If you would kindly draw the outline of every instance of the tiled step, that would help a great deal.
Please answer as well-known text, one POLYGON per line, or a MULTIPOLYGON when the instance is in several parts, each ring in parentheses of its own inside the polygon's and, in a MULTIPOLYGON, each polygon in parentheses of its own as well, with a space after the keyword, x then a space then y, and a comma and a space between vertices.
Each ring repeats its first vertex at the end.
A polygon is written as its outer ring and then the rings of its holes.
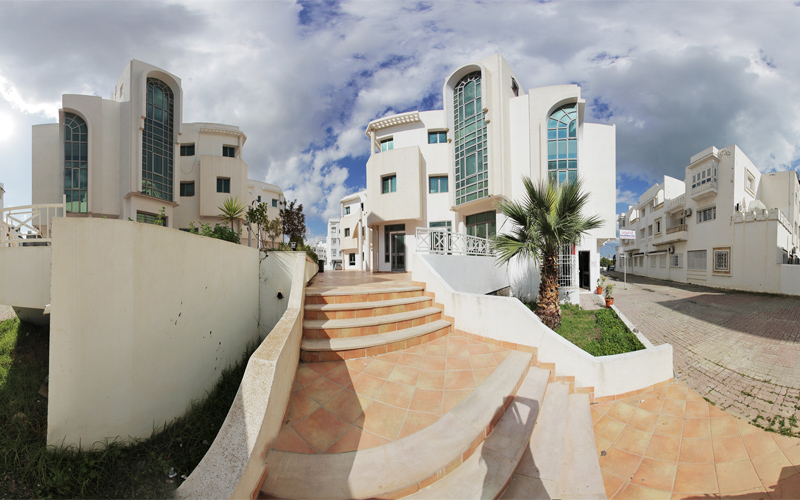
POLYGON ((412 311, 433 306, 433 298, 425 296, 420 296, 400 299, 354 303, 330 304, 305 304, 305 320, 344 319, 370 317, 412 311))
POLYGON ((451 323, 444 320, 438 320, 422 325, 386 333, 353 337, 326 339, 313 339, 303 338, 301 345, 301 360, 305 362, 337 361, 377 355, 393 352, 430 342, 451 332, 451 323))
POLYGON ((562 485, 560 498, 564 500, 571 499, 605 499, 606 496, 597 454, 593 430, 589 398, 588 394, 570 394, 569 399, 566 434, 564 449, 564 461, 562 471, 562 485))
POLYGON ((564 452, 565 437, 567 426, 567 414, 569 403, 569 390, 568 383, 562 382, 549 383, 542 407, 526 451, 501 499, 545 499, 560 498, 564 452))
POLYGON ((527 446, 527 436, 531 435, 548 385, 549 373, 545 370, 531 368, 511 405, 492 432, 469 459, 453 472, 434 484, 405 498, 422 499, 467 499, 498 498, 505 488, 519 463, 527 446))
POLYGON ((422 325, 442 319, 442 310, 434 307, 429 307, 423 309, 379 316, 362 318, 317 320, 304 320, 303 325, 303 337, 309 339, 329 339, 372 335, 391 332, 422 325))
POLYGON ((398 299, 422 296, 424 291, 424 286, 409 285, 405 286, 388 287, 365 289, 359 290, 352 287, 346 287, 322 290, 307 289, 305 294, 306 304, 333 304, 369 302, 374 301, 394 300, 398 299))
POLYGON ((315 454, 294 453, 271 450, 266 458, 267 476, 262 486, 261 495, 274 498, 316 499, 328 498, 332 499, 388 497, 396 498, 413 493, 434 483, 458 467, 471 456, 501 419, 528 371, 532 354, 511 351, 506 358, 482 384, 463 401, 432 424, 406 437, 381 446, 347 453, 315 454))

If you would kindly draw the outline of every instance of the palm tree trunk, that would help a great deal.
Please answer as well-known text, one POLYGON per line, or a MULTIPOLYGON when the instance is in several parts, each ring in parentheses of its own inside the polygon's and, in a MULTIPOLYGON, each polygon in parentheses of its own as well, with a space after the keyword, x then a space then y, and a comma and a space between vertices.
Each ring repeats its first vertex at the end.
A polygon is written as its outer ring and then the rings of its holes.
POLYGON ((561 313, 559 304, 558 265, 558 252, 551 252, 543 255, 541 269, 541 278, 536 313, 543 323, 551 329, 555 330, 561 325, 561 313))

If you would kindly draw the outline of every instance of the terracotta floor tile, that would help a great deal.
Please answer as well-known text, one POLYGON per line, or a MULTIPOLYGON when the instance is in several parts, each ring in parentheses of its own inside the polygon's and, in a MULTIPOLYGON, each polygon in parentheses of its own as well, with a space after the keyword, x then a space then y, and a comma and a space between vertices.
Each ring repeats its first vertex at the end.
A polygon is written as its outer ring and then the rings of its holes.
POLYGON ((752 459, 752 463, 755 470, 764 487, 769 491, 774 488, 778 484, 785 481, 798 473, 797 469, 793 466, 780 450, 775 452, 752 459))
POLYGON ((437 370, 442 371, 446 369, 446 357, 441 356, 424 355, 421 368, 424 370, 437 370))
POLYGON ((800 474, 790 477, 780 482, 769 490, 769 496, 773 499, 780 499, 795 500, 800 498, 800 474))
POLYGON ((667 399, 686 400, 687 398, 687 394, 688 390, 687 387, 679 383, 673 383, 668 387, 666 395, 667 399))
POLYGON ((673 492, 670 500, 717 500, 720 498, 718 494, 711 494, 707 493, 700 495, 692 493, 685 493, 673 492))
POLYGON ((714 461, 717 463, 735 461, 748 459, 748 455, 745 449, 744 445, 740 436, 731 436, 733 437, 717 438, 712 439, 714 451, 714 461))
POLYGON ((364 414, 355 424, 365 430, 385 439, 394 440, 399 432, 406 414, 405 410, 386 405, 376 401, 367 408, 364 414))
POLYGON ((473 368, 492 368, 497 366, 498 364, 495 358, 492 354, 484 354, 478 355, 471 356, 471 363, 473 368))
POLYGON ((323 452, 332 444, 349 428, 350 424, 341 419, 323 408, 320 408, 304 419, 298 422, 293 425, 294 430, 307 442, 313 446, 316 451, 323 452))
POLYGON ((449 391, 445 391, 444 394, 443 414, 447 413, 470 395, 474 391, 470 390, 451 390, 449 391))
POLYGON ((683 439, 679 459, 679 463, 713 463, 714 461, 713 448, 711 439, 683 439))
POLYGON ((490 354, 491 352, 488 344, 478 342, 468 343, 468 350, 470 355, 475 355, 490 354))
POLYGON ((315 401, 322 405, 326 403, 342 390, 343 387, 331 381, 324 377, 320 377, 305 388, 302 392, 304 392, 315 401))
POLYGON ((417 388, 413 396, 409 409, 414 411, 434 414, 437 415, 442 415, 442 411, 444 399, 444 391, 428 390, 417 388))
POLYGON ((595 442, 598 459, 601 457, 602 452, 606 452, 612 445, 611 441, 608 440, 600 436, 594 435, 595 442))
POLYGON ((714 405, 709 405, 709 416, 712 417, 730 417, 730 415, 723 410, 722 410, 714 405))
POLYGON ((504 351, 507 349, 502 348, 502 347, 490 344, 489 343, 490 352, 493 353, 504 351))
POLYGON ((341 386, 345 387, 351 383, 353 379, 362 372, 348 368, 343 362, 342 364, 325 374, 326 378, 341 386))
POLYGON ((413 346, 405 349, 403 352, 406 353, 414 354, 423 355, 426 353, 427 347, 426 345, 416 345, 418 346, 413 346))
POLYGON ((662 407, 661 412, 662 415, 669 415, 681 417, 684 417, 686 404, 686 400, 670 399, 666 399, 662 407))
POLYGON ((685 418, 704 418, 709 417, 709 404, 705 401, 687 400, 685 408, 685 418))
POLYGON ((445 371, 421 371, 417 383, 417 387, 421 389, 434 390, 444 390, 445 371))
POLYGON ((762 484, 750 460, 743 460, 741 461, 716 464, 717 476, 719 484, 719 492, 722 494, 733 493, 760 488, 762 484))
POLYGON ((448 371, 455 370, 471 370, 472 367, 469 356, 452 356, 448 355, 446 359, 446 368, 448 371))
POLYGON ((437 415, 426 413, 421 413, 413 411, 406 412, 407 413, 401 429, 396 439, 401 439, 427 427, 437 421, 440 417, 437 415))
POLYGON ((374 398, 385 382, 385 380, 363 373, 356 377, 348 388, 363 396, 370 398, 374 398))
POLYGON ((800 439, 794 437, 786 436, 776 433, 769 433, 780 449, 790 448, 791 447, 800 445, 800 439))
POLYGON ((606 415, 605 414, 593 427, 594 433, 612 442, 616 441, 617 438, 625 427, 623 423, 606 415))
POLYGON ((688 401, 705 401, 703 397, 698 393, 692 389, 688 389, 686 399, 688 401))
POLYGON ((622 431, 616 441, 615 446, 630 453, 638 455, 644 455, 645 451, 648 447, 652 434, 637 430, 627 425, 622 431))
POLYGON ((796 466, 800 466, 800 446, 791 446, 793 447, 786 448, 782 450, 784 454, 791 463, 796 466))
POLYGON ((361 358, 357 359, 347 360, 343 363, 350 369, 361 372, 371 363, 372 359, 368 358, 361 358))
POLYGON ((394 368, 387 380, 394 382, 415 386, 419 377, 420 370, 415 368, 399 365, 394 367, 394 368))
POLYGON ((771 453, 779 450, 779 448, 768 432, 763 431, 741 436, 750 459, 771 453))
POLYGON ((498 364, 500 364, 507 358, 510 353, 510 351, 500 351, 493 353, 493 354, 498 364))
POLYGON ((326 409, 344 420, 351 423, 355 421, 372 402, 372 400, 364 396, 357 394, 349 389, 347 389, 341 392, 325 405, 326 409))
POLYGON ((414 354, 403 353, 401 357, 397 363, 398 365, 414 367, 415 368, 422 368, 423 361, 423 356, 414 354))
POLYGON ((442 357, 447 355, 447 345, 433 345, 429 343, 426 350, 426 356, 433 356, 442 357))
POLYGON ((677 463, 657 460, 644 457, 636 472, 631 480, 631 484, 653 489, 671 492, 677 467, 677 463))
POLYGON ((613 406, 615 402, 613 401, 606 401, 608 402, 596 403, 590 405, 590 407, 604 414, 613 406))
POLYGON ((318 409, 321 406, 309 396, 305 390, 301 390, 291 395, 287 413, 290 422, 294 422, 310 414, 318 409))
POLYGON ((660 413, 664 400, 648 393, 648 394, 642 396, 642 398, 639 403, 638 408, 642 409, 651 413, 657 414, 660 413))
POLYGON ((657 420, 657 422, 653 434, 674 437, 680 437, 682 434, 684 419, 678 417, 665 415, 660 415, 657 420))
POLYGON ((650 458, 666 461, 674 462, 678 462, 681 446, 681 439, 676 437, 659 436, 653 435, 644 456, 650 458))
POLYGON ((302 389, 304 387, 295 380, 293 383, 292 391, 293 393, 298 391, 302 389))
POLYGON ((605 470, 610 473, 618 477, 625 478, 630 478, 637 469, 643 457, 628 453, 613 446, 606 451, 606 455, 600 458, 599 462, 601 469, 605 470))
POLYGON ((606 471, 601 469, 601 473, 603 481, 605 491, 607 499, 613 498, 616 493, 620 490, 622 486, 626 481, 606 471))
POLYGON ((373 360, 379 360, 395 364, 401 359, 403 352, 395 352, 379 355, 374 357, 373 360))
POLYGON ((473 370, 473 374, 475 381, 476 386, 479 386, 494 372, 495 368, 478 368, 473 370))
POLYGON ((628 420, 627 425, 629 426, 645 432, 652 433, 654 430, 658 419, 658 415, 649 412, 640 408, 636 408, 628 420))
POLYGON ((714 464, 688 464, 680 463, 677 468, 676 477, 673 489, 676 492, 692 493, 697 495, 711 493, 717 493, 718 489, 714 464))
POLYGON ((447 347, 447 356, 469 356, 469 350, 466 344, 460 344, 450 342, 447 347))
POLYGON ((340 361, 338 362, 326 362, 310 363, 308 366, 313 370, 320 374, 320 375, 324 375, 330 371, 344 364, 340 361))
POLYGON ((620 402, 616 402, 606 413, 606 415, 614 418, 624 423, 626 423, 633 414, 635 410, 633 406, 620 402))
POLYGON ((471 370, 453 371, 449 370, 445 372, 445 390, 454 390, 473 389, 476 387, 472 371, 471 370))
MULTIPOLYGON (((737 419, 737 427, 738 425, 740 435, 744 435, 749 434, 755 432, 762 432, 762 429, 754 426, 741 419, 737 419)), ((777 434, 772 434, 775 435, 777 434)))
POLYGON ((592 419, 592 423, 593 425, 602 418, 603 414, 603 413, 600 412, 595 410, 595 409, 590 407, 590 414, 592 419))
POLYGON ((738 426, 734 417, 730 416, 726 416, 724 417, 715 417, 710 419, 710 422, 712 437, 725 437, 738 436, 739 434, 738 426))
POLYGON ((304 387, 320 377, 320 374, 312 369, 309 364, 301 364, 298 368, 296 376, 296 381, 304 387))
POLYGON ((389 443, 390 441, 375 435, 355 426, 351 426, 327 451, 327 453, 340 453, 366 449, 384 445, 389 443))
POLYGON ((385 361, 378 360, 374 360, 363 372, 378 378, 387 379, 392 372, 396 365, 385 361))
POLYGON ((407 409, 412 399, 415 389, 415 387, 403 384, 387 381, 375 397, 375 401, 377 401, 400 408, 407 409))
POLYGON ((448 343, 451 344, 465 345, 465 347, 468 343, 468 339, 466 337, 457 335, 452 335, 447 337, 448 339, 448 343))
POLYGON ((711 438, 710 418, 684 418, 683 438, 700 439, 707 439, 711 438))
POLYGON ((639 486, 631 482, 620 491, 614 498, 614 500, 670 500, 670 492, 651 489, 639 486))
POLYGON ((291 426, 287 425, 283 427, 271 446, 273 449, 295 453, 300 453, 315 454, 318 452, 306 442, 293 430, 291 426))

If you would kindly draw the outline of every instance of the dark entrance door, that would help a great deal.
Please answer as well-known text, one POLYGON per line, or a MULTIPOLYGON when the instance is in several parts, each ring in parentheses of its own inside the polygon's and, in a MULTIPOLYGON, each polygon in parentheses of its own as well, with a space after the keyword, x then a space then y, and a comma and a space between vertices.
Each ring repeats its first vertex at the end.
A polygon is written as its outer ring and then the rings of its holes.
POLYGON ((590 251, 579 251, 579 277, 580 287, 586 289, 590 289, 590 251))

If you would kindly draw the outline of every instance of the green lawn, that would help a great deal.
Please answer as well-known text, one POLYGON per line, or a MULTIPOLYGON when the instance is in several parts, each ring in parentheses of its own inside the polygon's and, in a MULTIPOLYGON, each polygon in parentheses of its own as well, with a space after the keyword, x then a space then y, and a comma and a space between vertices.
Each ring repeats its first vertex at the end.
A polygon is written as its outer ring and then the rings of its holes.
MULTIPOLYGON (((603 356, 624 353, 644 349, 644 346, 619 318, 612 309, 582 310, 579 305, 561 304, 562 320, 561 326, 555 331, 560 335, 593 356, 603 356)), ((526 304, 530 309, 535 311, 535 304, 526 304)))
POLYGON ((181 482, 181 476, 189 474, 205 454, 222 423, 234 398, 243 374, 249 352, 238 366, 224 371, 219 383, 202 402, 195 403, 186 415, 154 433, 152 437, 127 446, 112 441, 102 451, 78 452, 46 447, 47 399, 37 394, 48 373, 49 329, 37 327, 14 320, 0 321, 0 498, 25 498, 46 497, 69 498, 169 498, 181 482), (168 477, 171 470, 175 473, 173 478, 168 477))

